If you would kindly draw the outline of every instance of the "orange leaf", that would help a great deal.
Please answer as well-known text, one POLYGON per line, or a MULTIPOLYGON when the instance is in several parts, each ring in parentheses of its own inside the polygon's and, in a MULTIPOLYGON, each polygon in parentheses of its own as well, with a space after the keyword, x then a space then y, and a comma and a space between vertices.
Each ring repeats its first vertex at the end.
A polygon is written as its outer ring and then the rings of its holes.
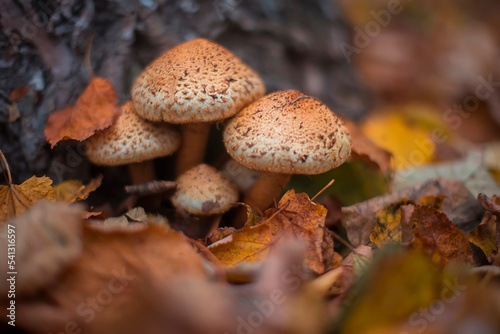
POLYGON ((2 223, 13 217, 23 213, 35 203, 43 199, 54 200, 56 199, 55 193, 51 185, 53 181, 47 177, 38 177, 34 176, 19 185, 14 185, 12 184, 0 186, 0 223, 2 223))
POLYGON ((231 266, 246 262, 254 262, 264 260, 272 249, 286 236, 291 235, 305 240, 307 247, 304 263, 309 269, 321 274, 327 270, 333 259, 333 242, 325 227, 326 208, 318 204, 313 203, 305 193, 295 194, 295 190, 290 190, 281 199, 278 206, 278 211, 271 209, 266 211, 259 224, 252 226, 247 224, 244 228, 209 246, 211 250, 223 265, 231 266))
POLYGON ((60 140, 73 139, 80 141, 87 139, 97 131, 107 128, 112 124, 114 119, 119 113, 119 107, 117 95, 115 89, 107 79, 95 77, 91 81, 85 90, 77 100, 74 106, 65 108, 54 112, 48 119, 44 132, 48 142, 54 147, 60 140))

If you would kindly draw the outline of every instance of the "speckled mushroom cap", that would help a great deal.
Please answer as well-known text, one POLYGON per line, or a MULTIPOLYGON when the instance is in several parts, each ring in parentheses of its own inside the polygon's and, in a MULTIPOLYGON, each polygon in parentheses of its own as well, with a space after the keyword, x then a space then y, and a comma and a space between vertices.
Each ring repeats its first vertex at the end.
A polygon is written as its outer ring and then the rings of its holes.
POLYGON ((141 118, 135 113, 131 103, 129 101, 121 107, 121 113, 112 125, 104 130, 98 132, 87 141, 85 148, 86 154, 90 161, 97 165, 106 165, 111 166, 128 164, 152 159, 172 154, 179 148, 181 140, 180 135, 173 126, 165 123, 154 123, 141 118))
POLYGON ((238 192, 236 188, 222 173, 218 172, 215 168, 205 164, 201 164, 190 169, 181 175, 177 181, 177 190, 171 200, 174 206, 183 209, 192 214, 203 215, 220 214, 225 212, 230 209, 231 203, 238 201, 238 192))
POLYGON ((309 175, 323 173, 340 165, 350 156, 351 148, 350 134, 341 121, 334 113, 319 100, 296 91, 287 90, 275 92, 264 97, 245 108, 227 123, 224 133, 224 141, 227 151, 236 161, 250 169, 267 172, 289 174, 305 174, 309 175))
POLYGON ((147 119, 154 121, 162 121, 177 124, 214 121, 224 119, 232 116, 246 106, 264 95, 265 87, 258 74, 251 69, 226 48, 205 39, 196 39, 177 46, 166 52, 147 66, 135 81, 132 87, 132 99, 138 114, 147 119))

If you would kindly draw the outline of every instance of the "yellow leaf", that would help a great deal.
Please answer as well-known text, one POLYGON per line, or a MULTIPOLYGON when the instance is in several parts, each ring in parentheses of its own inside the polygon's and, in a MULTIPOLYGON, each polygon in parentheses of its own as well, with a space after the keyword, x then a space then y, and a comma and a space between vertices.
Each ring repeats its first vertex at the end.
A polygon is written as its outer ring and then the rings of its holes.
POLYGON ((56 198, 54 190, 51 185, 53 181, 47 177, 38 177, 34 176, 19 185, 14 185, 12 184, 0 186, 0 224, 11 218, 24 212, 28 209, 35 203, 43 199, 52 200, 56 198))
POLYGON ((60 183, 54 187, 55 194, 58 201, 64 201, 72 203, 74 202, 83 200, 87 198, 91 192, 95 191, 101 184, 102 180, 102 176, 91 180, 88 185, 83 185, 81 181, 77 180, 68 180, 60 183))
POLYGON ((307 245, 304 263, 309 269, 321 274, 327 270, 333 259, 333 242, 325 227, 326 208, 318 204, 313 203, 305 193, 295 194, 295 190, 290 190, 283 196, 278 205, 278 210, 272 209, 267 210, 259 224, 251 226, 247 224, 244 228, 210 245, 209 248, 223 265, 231 266, 246 262, 257 262, 265 259, 273 248, 286 236, 293 236, 303 239, 307 245), (332 247, 331 252, 325 252, 322 246, 324 241, 332 247))
POLYGON ((424 112, 426 108, 419 109, 425 114, 419 118, 415 115, 415 108, 420 108, 412 105, 405 107, 381 110, 366 120, 361 126, 363 133, 378 145, 390 151, 394 156, 396 168, 412 167, 422 165, 432 161, 436 150, 435 143, 432 133, 433 129, 446 129, 446 127, 428 115, 429 111, 424 112))
POLYGON ((353 333, 362 334, 385 328, 401 321, 420 309, 429 305, 435 300, 440 297, 440 293, 448 280, 442 272, 431 262, 427 256, 415 251, 399 251, 387 252, 370 266, 364 278, 359 283, 358 289, 352 290, 358 293, 358 298, 353 298, 353 304, 346 309, 347 314, 341 328, 340 333, 353 333))
POLYGON ((401 225, 401 212, 400 208, 402 205, 415 204, 413 201, 403 199, 388 206, 376 213, 376 218, 377 222, 369 239, 379 247, 380 247, 384 244, 391 243, 400 243, 402 234, 401 225))

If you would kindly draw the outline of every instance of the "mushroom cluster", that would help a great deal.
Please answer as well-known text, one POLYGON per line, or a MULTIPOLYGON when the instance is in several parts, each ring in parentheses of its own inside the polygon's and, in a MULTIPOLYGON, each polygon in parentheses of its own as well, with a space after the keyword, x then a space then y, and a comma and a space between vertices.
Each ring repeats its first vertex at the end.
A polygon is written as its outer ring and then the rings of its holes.
MULTIPOLYGON (((339 166, 350 156, 351 142, 349 133, 338 116, 319 100, 294 90, 278 91, 265 95, 265 86, 260 76, 225 48, 213 42, 199 38, 179 45, 165 52, 145 68, 136 79, 131 89, 131 101, 122 106, 122 113, 115 124, 95 135, 87 147, 88 158, 95 163, 108 165, 129 164, 133 175, 141 174, 137 166, 157 157, 170 154, 177 150, 177 189, 171 200, 176 209, 198 217, 223 214, 241 195, 244 202, 261 211, 269 207, 280 194, 293 174, 320 174, 339 166), (223 173, 203 163, 211 123, 225 121, 223 132, 223 141, 232 163, 241 167, 241 175, 247 175, 243 181, 232 175, 232 181, 223 173)), ((134 181, 147 180, 136 175, 134 181)))

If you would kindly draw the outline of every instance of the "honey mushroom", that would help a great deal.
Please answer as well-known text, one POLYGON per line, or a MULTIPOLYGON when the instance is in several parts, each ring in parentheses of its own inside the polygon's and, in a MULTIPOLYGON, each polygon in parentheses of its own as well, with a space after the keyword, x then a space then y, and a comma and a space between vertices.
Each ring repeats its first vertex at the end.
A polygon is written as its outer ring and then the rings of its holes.
POLYGON ((340 119, 325 105, 317 99, 292 90, 274 92, 264 97, 246 107, 226 124, 223 136, 225 146, 230 156, 240 164, 250 169, 263 172, 255 183, 244 195, 243 201, 253 207, 262 211, 269 207, 287 184, 292 174, 301 174, 312 175, 326 172, 341 165, 350 156, 351 148, 350 135, 340 119))
POLYGON ((136 184, 151 181, 155 179, 155 175, 153 159, 169 155, 175 152, 180 147, 180 136, 176 129, 171 125, 164 123, 154 123, 147 120, 143 119, 136 114, 131 103, 127 102, 121 108, 121 113, 110 127, 95 133, 85 144, 85 151, 88 158, 91 162, 97 165, 109 166, 128 165, 132 183, 136 184))
POLYGON ((208 137, 211 123, 228 118, 234 115, 247 105, 264 95, 265 86, 258 74, 251 69, 227 49, 213 42, 201 38, 186 42, 175 47, 164 53, 145 68, 135 81, 131 89, 133 103, 139 115, 153 121, 162 121, 175 124, 181 124, 182 143, 177 156, 177 175, 181 175, 185 171, 203 162, 208 137))

